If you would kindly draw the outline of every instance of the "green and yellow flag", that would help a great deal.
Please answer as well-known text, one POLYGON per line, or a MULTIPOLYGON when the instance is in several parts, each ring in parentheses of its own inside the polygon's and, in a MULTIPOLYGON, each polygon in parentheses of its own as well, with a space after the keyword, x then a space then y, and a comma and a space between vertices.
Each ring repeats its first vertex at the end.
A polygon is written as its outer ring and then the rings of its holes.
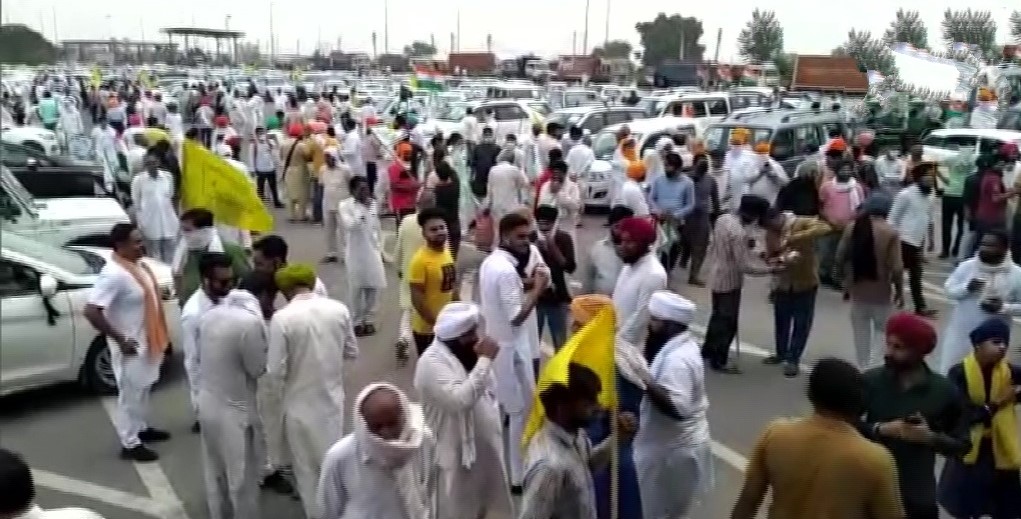
POLYGON ((217 222, 244 230, 266 232, 273 229, 273 219, 258 196, 255 185, 247 175, 207 149, 199 143, 186 139, 182 146, 182 177, 181 196, 183 209, 204 208, 212 212, 217 222))

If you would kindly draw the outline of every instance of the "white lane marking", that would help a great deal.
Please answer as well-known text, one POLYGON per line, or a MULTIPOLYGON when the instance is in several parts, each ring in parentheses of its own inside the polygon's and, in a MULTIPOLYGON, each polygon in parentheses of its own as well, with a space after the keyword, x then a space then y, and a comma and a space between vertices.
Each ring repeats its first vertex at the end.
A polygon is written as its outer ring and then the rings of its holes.
POLYGON ((713 454, 739 472, 745 472, 748 461, 744 456, 723 444, 714 440, 711 443, 711 449, 713 454))
MULTIPOLYGON (((162 468, 156 462, 146 463, 133 462, 134 467, 153 500, 161 509, 158 516, 164 519, 189 519, 182 502, 175 492, 162 468)), ((101 399, 103 407, 112 423, 115 423, 114 418, 116 411, 116 397, 105 397, 101 399)))
POLYGON ((32 469, 33 481, 40 486, 64 493, 83 497, 92 500, 141 513, 154 517, 164 517, 157 509, 161 507, 155 500, 85 481, 38 469, 32 469))

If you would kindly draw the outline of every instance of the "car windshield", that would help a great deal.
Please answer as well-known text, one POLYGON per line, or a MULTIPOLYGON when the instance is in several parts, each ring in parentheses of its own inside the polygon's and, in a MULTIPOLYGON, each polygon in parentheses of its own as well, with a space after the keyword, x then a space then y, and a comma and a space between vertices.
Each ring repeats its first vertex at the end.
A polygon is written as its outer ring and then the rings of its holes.
MULTIPOLYGON (((712 126, 706 130, 704 137, 705 146, 707 151, 712 152, 718 152, 722 153, 727 152, 731 131, 737 127, 725 126, 712 126)), ((748 141, 749 143, 770 142, 772 130, 763 128, 753 128, 748 130, 751 132, 748 141)))
POLYGON ((646 115, 651 116, 655 116, 659 114, 666 103, 666 101, 655 98, 646 98, 641 100, 638 106, 643 110, 646 115))
POLYGON ((36 259, 62 270, 75 275, 93 275, 98 274, 106 262, 102 257, 94 253, 72 249, 59 248, 49 244, 33 240, 25 236, 10 232, 3 232, 2 239, 4 248, 13 252, 36 259))
MULTIPOLYGON (((597 134, 593 141, 593 154, 597 160, 601 160, 608 161, 613 159, 614 153, 617 147, 617 137, 615 131, 602 131, 597 134)), ((642 134, 632 132, 631 136, 637 142, 641 142, 642 134)))
POLYGON ((56 174, 42 173, 29 170, 22 170, 15 173, 16 178, 35 199, 68 198, 83 197, 87 198, 111 196, 103 187, 98 177, 90 173, 80 173, 68 172, 56 174))
POLYGON ((569 128, 574 125, 576 125, 581 119, 583 115, 576 113, 555 112, 546 117, 546 124, 553 123, 557 123, 563 128, 569 128))
POLYGON ((437 120, 459 122, 465 117, 468 106, 463 104, 453 104, 448 106, 443 110, 436 117, 437 120))

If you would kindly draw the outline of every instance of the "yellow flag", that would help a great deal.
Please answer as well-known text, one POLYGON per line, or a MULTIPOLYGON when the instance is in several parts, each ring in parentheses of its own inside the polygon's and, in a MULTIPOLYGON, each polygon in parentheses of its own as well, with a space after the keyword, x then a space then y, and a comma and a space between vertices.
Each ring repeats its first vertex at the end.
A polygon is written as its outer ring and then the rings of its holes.
POLYGON ((91 71, 90 80, 92 87, 98 88, 102 81, 102 76, 100 71, 98 67, 93 67, 91 71))
POLYGON ((273 229, 273 219, 258 196, 254 184, 245 173, 239 170, 201 145, 189 139, 184 139, 182 154, 182 204, 185 209, 204 208, 212 212, 217 222, 245 230, 265 232, 273 229))
POLYGON ((547 362, 543 369, 537 385, 529 418, 521 441, 523 446, 527 448, 529 441, 542 426, 545 414, 539 395, 554 383, 568 384, 568 365, 573 362, 588 367, 599 377, 602 387, 598 402, 605 408, 612 409, 617 404, 616 376, 614 358, 615 330, 615 313, 611 305, 600 311, 594 318, 568 340, 566 344, 547 362))

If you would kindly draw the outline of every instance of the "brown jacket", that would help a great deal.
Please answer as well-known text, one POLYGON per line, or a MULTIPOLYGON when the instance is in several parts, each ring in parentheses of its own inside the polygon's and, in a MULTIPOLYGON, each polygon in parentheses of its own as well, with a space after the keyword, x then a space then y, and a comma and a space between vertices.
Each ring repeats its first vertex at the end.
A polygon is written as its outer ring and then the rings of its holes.
POLYGON ((789 263, 786 268, 775 275, 774 289, 782 291, 801 292, 815 288, 819 285, 818 264, 815 249, 815 239, 826 235, 831 232, 832 228, 829 224, 815 217, 791 216, 785 225, 782 237, 780 233, 767 233, 766 242, 768 256, 773 257, 786 251, 797 251, 799 255, 797 259, 789 263), (787 243, 784 251, 779 249, 780 241, 785 235, 787 243))
POLYGON ((901 243, 896 231, 884 218, 871 217, 874 251, 877 268, 877 280, 854 281, 854 275, 851 258, 852 250, 851 236, 857 220, 845 228, 837 249, 834 263, 838 279, 842 279, 852 300, 870 304, 889 304, 892 300, 892 290, 895 283, 899 284, 903 271, 901 252, 901 243))

